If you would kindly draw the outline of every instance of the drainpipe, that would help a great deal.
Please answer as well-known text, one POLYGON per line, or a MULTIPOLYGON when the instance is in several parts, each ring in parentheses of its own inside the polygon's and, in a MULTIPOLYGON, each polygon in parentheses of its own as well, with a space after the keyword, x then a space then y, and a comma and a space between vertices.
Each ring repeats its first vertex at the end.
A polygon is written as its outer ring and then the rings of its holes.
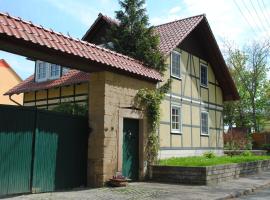
POLYGON ((13 99, 12 100, 12 95, 9 95, 9 98, 11 101, 19 106, 23 106, 21 104, 17 102, 13 99))

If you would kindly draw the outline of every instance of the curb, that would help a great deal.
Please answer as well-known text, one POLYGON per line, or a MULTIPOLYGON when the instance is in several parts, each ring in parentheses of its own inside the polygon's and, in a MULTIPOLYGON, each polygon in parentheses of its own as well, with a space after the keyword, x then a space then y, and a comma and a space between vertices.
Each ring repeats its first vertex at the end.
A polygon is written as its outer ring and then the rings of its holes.
POLYGON ((259 185, 253 186, 250 188, 243 189, 235 192, 233 192, 221 198, 215 199, 218 200, 225 200, 237 198, 251 194, 259 190, 265 189, 269 187, 270 187, 270 181, 268 181, 264 183, 259 185))

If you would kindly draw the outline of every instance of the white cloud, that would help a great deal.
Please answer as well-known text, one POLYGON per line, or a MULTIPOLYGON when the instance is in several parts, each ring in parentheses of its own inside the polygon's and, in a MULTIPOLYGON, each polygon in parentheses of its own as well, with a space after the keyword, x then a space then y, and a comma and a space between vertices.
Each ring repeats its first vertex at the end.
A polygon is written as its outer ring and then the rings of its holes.
POLYGON ((169 14, 175 14, 180 12, 181 11, 181 7, 177 6, 175 7, 174 7, 169 10, 169 14))

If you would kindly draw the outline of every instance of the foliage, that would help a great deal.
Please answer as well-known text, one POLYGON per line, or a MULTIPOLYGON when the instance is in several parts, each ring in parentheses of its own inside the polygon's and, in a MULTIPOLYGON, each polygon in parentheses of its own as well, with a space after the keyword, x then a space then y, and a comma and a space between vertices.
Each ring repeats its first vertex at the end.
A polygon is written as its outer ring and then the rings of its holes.
POLYGON ((248 157, 255 155, 251 152, 252 151, 247 150, 245 151, 242 153, 241 152, 241 156, 248 157))
POLYGON ((256 161, 261 160, 270 160, 270 156, 257 156, 253 155, 247 156, 240 155, 236 156, 218 156, 214 158, 210 159, 207 158, 203 156, 190 157, 172 158, 161 160, 159 161, 159 165, 174 166, 187 166, 191 167, 202 166, 211 166, 229 164, 236 163, 240 163, 256 161))
POLYGON ((82 116, 88 116, 88 106, 87 104, 83 105, 77 104, 76 103, 64 102, 66 103, 62 103, 55 107, 54 108, 52 111, 63 113, 75 115, 82 116))
POLYGON ((262 146, 264 150, 270 151, 270 144, 265 144, 262 146))
MULTIPOLYGON (((116 11, 116 18, 119 22, 119 24, 115 25, 114 24, 109 32, 107 40, 113 44, 112 49, 118 52, 129 56, 142 62, 149 67, 153 68, 160 72, 165 72, 165 62, 163 54, 159 50, 159 37, 154 31, 153 27, 149 27, 149 19, 146 13, 145 4, 145 0, 124 0, 119 2, 122 10, 116 11)), ((107 47, 110 48, 110 46, 107 47)))
POLYGON ((270 82, 267 78, 267 72, 269 69, 268 61, 269 51, 269 42, 254 42, 250 45, 248 45, 242 50, 236 48, 228 47, 227 61, 230 71, 235 82, 240 96, 240 101, 236 102, 229 102, 224 105, 224 123, 230 126, 231 128, 234 124, 238 127, 251 127, 256 133, 259 129, 259 123, 266 117, 269 112, 269 107, 270 103, 269 100, 270 82))
POLYGON ((159 141, 157 133, 157 129, 159 125, 160 119, 160 106, 161 102, 164 98, 166 93, 169 91, 171 84, 171 80, 169 79, 164 85, 157 89, 140 89, 137 95, 137 100, 140 105, 145 108, 145 109, 147 113, 147 117, 149 126, 148 125, 149 130, 147 148, 146 150, 147 154, 147 160, 149 164, 155 163, 157 160, 158 153, 159 147, 159 141))
POLYGON ((216 157, 215 153, 211 151, 203 153, 203 156, 206 158, 211 159, 216 157))
POLYGON ((230 131, 228 133, 224 133, 223 135, 224 141, 224 149, 229 150, 251 150, 252 148, 252 137, 248 134, 247 136, 245 133, 241 133, 237 132, 237 133, 230 131))

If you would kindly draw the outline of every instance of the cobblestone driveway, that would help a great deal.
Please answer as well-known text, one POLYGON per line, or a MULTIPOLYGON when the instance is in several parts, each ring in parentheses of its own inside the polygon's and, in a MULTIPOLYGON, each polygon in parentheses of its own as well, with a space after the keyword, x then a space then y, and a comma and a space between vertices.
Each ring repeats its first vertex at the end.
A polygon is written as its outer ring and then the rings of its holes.
POLYGON ((122 188, 111 188, 89 189, 80 190, 76 191, 60 192, 39 194, 25 195, 14 197, 9 197, 4 200, 151 200, 155 199, 162 200, 182 200, 180 199, 189 200, 189 199, 196 200, 200 200, 221 199, 233 193, 237 193, 252 188, 258 188, 264 185, 270 185, 270 171, 268 171, 258 175, 231 181, 220 184, 213 186, 192 186, 171 184, 149 183, 131 183, 128 187, 122 188))

